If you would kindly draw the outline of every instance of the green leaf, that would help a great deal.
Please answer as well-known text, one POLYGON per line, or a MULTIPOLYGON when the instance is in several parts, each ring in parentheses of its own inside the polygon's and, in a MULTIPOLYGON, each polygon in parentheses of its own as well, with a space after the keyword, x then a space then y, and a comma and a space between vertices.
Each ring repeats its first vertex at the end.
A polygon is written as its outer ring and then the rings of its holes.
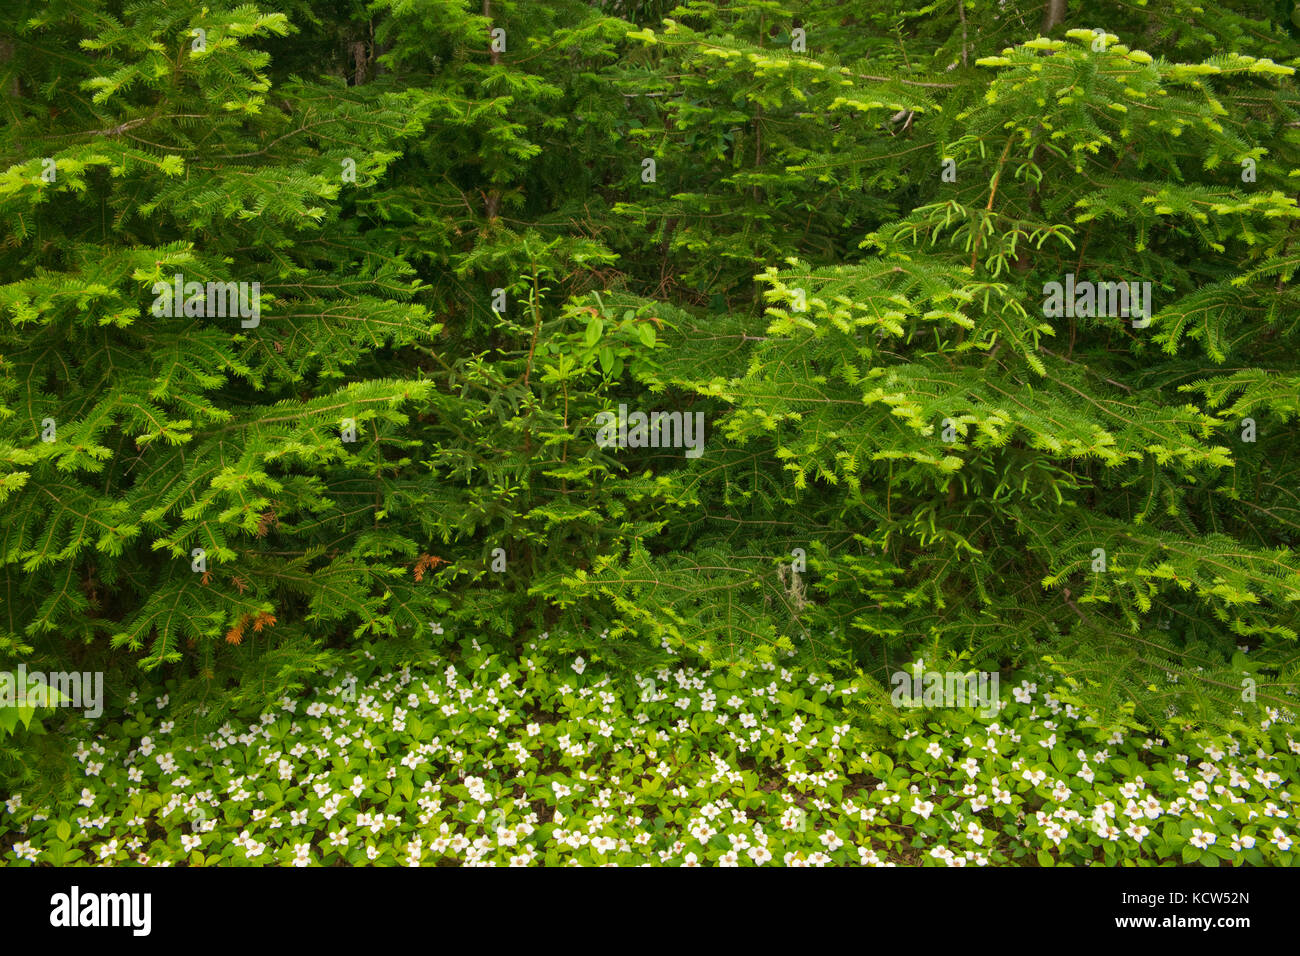
POLYGON ((1051 752, 1050 758, 1053 765, 1059 772, 1064 772, 1069 762, 1069 756, 1063 748, 1059 747, 1055 747, 1051 752))

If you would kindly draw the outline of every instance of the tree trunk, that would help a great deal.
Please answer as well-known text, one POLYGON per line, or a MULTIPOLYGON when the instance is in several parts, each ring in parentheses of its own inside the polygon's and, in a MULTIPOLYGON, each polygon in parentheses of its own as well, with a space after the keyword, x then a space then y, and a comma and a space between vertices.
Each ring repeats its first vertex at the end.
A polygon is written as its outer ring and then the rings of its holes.
POLYGON ((1047 0, 1045 7, 1044 18, 1041 33, 1045 35, 1064 21, 1067 5, 1067 0, 1047 0))

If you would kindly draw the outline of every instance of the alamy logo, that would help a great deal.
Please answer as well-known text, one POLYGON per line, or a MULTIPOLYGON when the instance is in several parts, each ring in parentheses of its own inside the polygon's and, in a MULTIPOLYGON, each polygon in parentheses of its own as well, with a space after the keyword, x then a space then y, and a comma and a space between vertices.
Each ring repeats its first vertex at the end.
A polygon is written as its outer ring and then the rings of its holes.
POLYGON ((1074 273, 1066 273, 1064 284, 1054 281, 1043 284, 1043 315, 1048 318, 1071 317, 1133 317, 1133 328, 1149 327, 1151 312, 1151 282, 1076 282, 1074 273))
POLYGON ((185 282, 182 273, 176 273, 171 284, 160 280, 154 284, 152 289, 155 299, 150 312, 156 317, 226 317, 237 316, 243 319, 241 328, 256 328, 260 322, 260 282, 185 282))
POLYGON ((103 714, 103 672, 56 672, 49 674, 37 671, 27 673, 25 665, 19 664, 17 674, 0 670, 0 707, 50 707, 69 706, 75 708, 85 708, 83 716, 93 719, 103 714))
POLYGON ((702 455, 704 436, 704 413, 655 412, 648 415, 642 411, 628 414, 626 404, 620 404, 618 414, 611 412, 601 412, 596 415, 597 432, 596 441, 601 448, 615 447, 686 448, 685 457, 694 459, 702 455))
POLYGON ((891 675, 891 702, 895 708, 944 707, 979 707, 981 715, 987 717, 996 716, 1000 708, 999 690, 1000 674, 996 672, 965 673, 952 671, 943 672, 918 670, 914 675, 901 670, 891 675))
POLYGON ((52 908, 50 926, 63 928, 90 927, 131 927, 135 936, 148 936, 151 931, 151 893, 89 893, 82 895, 78 886, 73 885, 69 893, 57 893, 50 898, 52 908))

